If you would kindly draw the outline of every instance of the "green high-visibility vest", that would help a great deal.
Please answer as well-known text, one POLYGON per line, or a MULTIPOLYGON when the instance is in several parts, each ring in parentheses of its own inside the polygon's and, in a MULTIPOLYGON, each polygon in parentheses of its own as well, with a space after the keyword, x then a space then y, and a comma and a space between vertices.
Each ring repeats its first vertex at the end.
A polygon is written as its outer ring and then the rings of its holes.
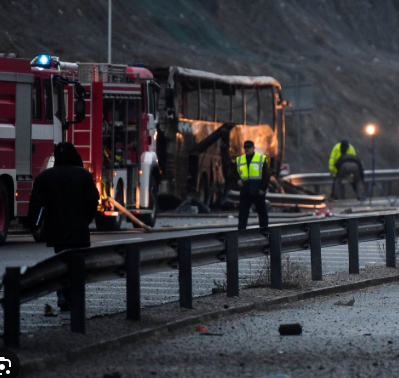
MULTIPOLYGON (((335 167, 335 163, 337 162, 341 155, 341 143, 339 142, 333 147, 329 160, 329 169, 334 178, 335 177, 337 173, 337 168, 335 167)), ((349 145, 348 149, 346 153, 349 155, 356 155, 356 152, 354 147, 350 144, 349 145)))
POLYGON ((255 152, 253 157, 249 165, 249 170, 248 167, 247 160, 245 154, 238 157, 236 159, 238 173, 242 181, 246 181, 251 179, 260 180, 262 179, 262 172, 263 164, 268 161, 266 155, 255 152))

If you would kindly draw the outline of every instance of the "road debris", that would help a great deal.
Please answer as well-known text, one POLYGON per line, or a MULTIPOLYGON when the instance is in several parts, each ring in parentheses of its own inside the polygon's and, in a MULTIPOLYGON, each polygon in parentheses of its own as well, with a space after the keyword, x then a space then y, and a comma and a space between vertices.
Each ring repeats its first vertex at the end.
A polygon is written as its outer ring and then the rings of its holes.
POLYGON ((114 372, 110 374, 107 373, 103 375, 103 378, 122 378, 122 377, 121 373, 117 372, 114 372))
POLYGON ((301 335, 302 333, 302 328, 301 324, 297 323, 294 323, 290 324, 281 324, 279 327, 279 331, 280 335, 301 335))
POLYGON ((45 304, 44 311, 44 316, 49 317, 55 317, 59 315, 55 312, 55 310, 51 305, 47 304, 45 304))
POLYGON ((197 326, 196 329, 197 332, 207 332, 207 328, 202 326, 197 326))
POLYGON ((352 299, 346 302, 340 300, 334 303, 334 305, 345 306, 353 306, 355 302, 355 300, 353 296, 352 299))

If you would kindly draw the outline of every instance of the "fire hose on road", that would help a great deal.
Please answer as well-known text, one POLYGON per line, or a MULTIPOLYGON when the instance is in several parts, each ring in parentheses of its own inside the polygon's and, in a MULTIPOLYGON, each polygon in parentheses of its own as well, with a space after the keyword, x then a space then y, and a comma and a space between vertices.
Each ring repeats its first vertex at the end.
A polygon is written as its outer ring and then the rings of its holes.
MULTIPOLYGON (((145 224, 132 214, 124 207, 121 204, 111 197, 107 197, 110 201, 117 209, 123 213, 136 224, 141 228, 143 232, 161 232, 180 231, 202 229, 208 229, 211 227, 208 225, 196 225, 178 226, 174 226, 159 228, 152 228, 145 224)), ((222 228, 235 227, 238 225, 229 223, 217 224, 212 223, 212 228, 222 228)), ((302 217, 299 221, 306 221, 319 219, 324 217, 322 216, 309 215, 302 217)), ((276 219, 277 223, 285 223, 285 221, 281 219, 276 219)), ((249 225, 258 225, 258 221, 253 222, 249 222, 249 225)), ((270 223, 276 223, 275 221, 270 223)), ((138 232, 141 229, 137 229, 138 232)))
POLYGON ((108 200, 119 210, 123 213, 136 224, 140 226, 143 230, 145 232, 152 232, 153 230, 152 228, 145 224, 128 211, 126 208, 121 205, 121 204, 111 197, 108 197, 108 200))

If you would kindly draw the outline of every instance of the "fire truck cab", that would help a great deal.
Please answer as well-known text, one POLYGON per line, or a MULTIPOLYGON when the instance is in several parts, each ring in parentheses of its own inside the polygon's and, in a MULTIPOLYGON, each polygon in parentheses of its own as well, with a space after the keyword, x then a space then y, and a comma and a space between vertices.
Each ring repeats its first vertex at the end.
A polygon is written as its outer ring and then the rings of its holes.
POLYGON ((79 122, 85 116, 82 107, 82 96, 76 96, 81 99, 72 103, 73 93, 81 93, 83 87, 69 75, 61 76, 60 67, 50 62, 50 56, 37 56, 33 61, 4 56, 0 57, 0 245, 5 243, 10 220, 18 216, 22 221, 27 215, 30 196, 34 180, 40 172, 53 164, 54 145, 63 140, 63 132, 71 122, 79 122), (67 110, 65 106, 65 97, 70 94, 71 107, 67 110))
POLYGON ((118 65, 87 63, 67 63, 48 55, 38 55, 32 61, 0 56, 0 245, 5 242, 10 220, 18 217, 22 222, 27 215, 30 195, 35 178, 43 170, 53 165, 54 146, 63 140, 74 143, 83 160, 85 166, 91 173, 101 196, 96 219, 97 228, 101 230, 118 230, 121 223, 121 213, 115 210, 107 199, 110 195, 147 224, 153 226, 156 219, 158 186, 160 178, 156 148, 157 100, 159 87, 154 81, 151 72, 143 68, 118 65))

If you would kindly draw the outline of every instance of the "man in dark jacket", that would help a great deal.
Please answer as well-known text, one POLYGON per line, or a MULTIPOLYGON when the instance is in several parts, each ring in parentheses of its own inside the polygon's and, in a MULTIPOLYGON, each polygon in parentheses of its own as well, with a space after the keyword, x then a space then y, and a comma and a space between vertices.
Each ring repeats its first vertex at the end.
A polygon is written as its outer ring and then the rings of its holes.
POLYGON ((332 199, 339 199, 339 189, 341 184, 344 179, 347 179, 351 184, 358 200, 361 200, 363 190, 364 174, 364 170, 362 162, 357 156, 352 154, 348 154, 349 143, 341 143, 341 155, 337 161, 335 162, 335 166, 337 170, 337 174, 334 180, 333 184, 333 188, 332 199))
POLYGON ((238 181, 238 185, 240 189, 239 220, 238 229, 246 229, 251 205, 254 204, 258 213, 259 223, 260 227, 268 227, 268 217, 265 197, 270 178, 268 170, 268 165, 267 156, 259 153, 255 152, 255 147, 253 141, 245 141, 244 146, 245 154, 236 158, 237 167, 237 171, 240 177, 238 181))
MULTIPOLYGON (((82 160, 72 143, 67 142, 58 144, 55 150, 55 160, 54 167, 47 169, 39 174, 34 183, 30 201, 28 217, 30 226, 32 232, 40 232, 39 216, 44 216, 44 231, 48 247, 54 247, 55 254, 69 248, 90 247, 90 238, 89 225, 95 216, 99 195, 89 171, 83 168, 82 160), (41 208, 44 210, 41 215, 41 208)), ((58 299, 58 306, 63 310, 69 310, 69 289, 57 291, 58 299)))

